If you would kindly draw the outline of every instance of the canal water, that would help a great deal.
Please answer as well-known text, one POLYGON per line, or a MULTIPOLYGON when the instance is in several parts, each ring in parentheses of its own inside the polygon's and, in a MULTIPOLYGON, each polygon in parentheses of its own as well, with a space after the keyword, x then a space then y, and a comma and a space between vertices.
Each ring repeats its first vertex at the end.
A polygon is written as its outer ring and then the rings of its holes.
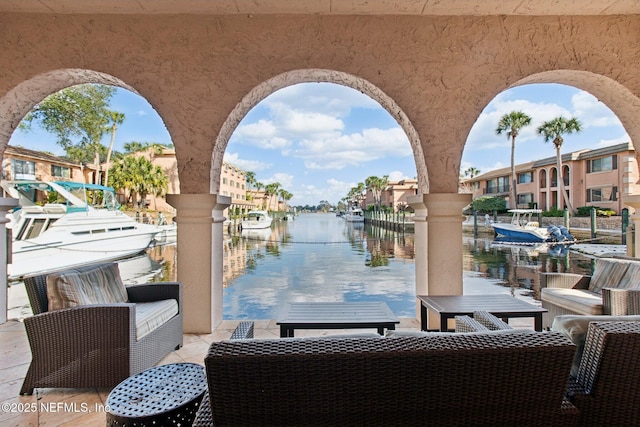
MULTIPOLYGON (((223 319, 275 319, 284 302, 301 301, 384 301, 398 317, 414 317, 416 308, 415 289, 414 234, 396 232, 359 223, 350 223, 332 214, 301 214, 292 221, 275 222, 268 230, 246 230, 241 233, 226 235, 223 243, 224 255, 224 285, 223 319)), ((562 248, 499 245, 490 237, 473 238, 472 233, 463 236, 463 285, 465 294, 507 294, 536 305, 540 305, 540 286, 539 277, 541 272, 572 272, 582 274, 592 274, 594 259, 562 248)), ((164 245, 150 249, 147 256, 129 265, 121 263, 120 268, 127 283, 138 283, 150 280, 176 280, 176 262, 175 245, 164 245)))

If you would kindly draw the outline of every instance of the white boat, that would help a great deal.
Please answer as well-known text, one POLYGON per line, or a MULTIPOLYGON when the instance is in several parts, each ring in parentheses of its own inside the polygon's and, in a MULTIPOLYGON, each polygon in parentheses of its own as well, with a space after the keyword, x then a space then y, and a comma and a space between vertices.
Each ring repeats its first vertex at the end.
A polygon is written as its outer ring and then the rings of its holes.
POLYGON ((363 210, 357 207, 350 207, 348 212, 344 215, 345 220, 348 222, 364 222, 364 214, 363 210))
POLYGON ((513 209, 508 211, 512 214, 511 223, 501 223, 497 222, 490 224, 498 236, 503 236, 513 242, 527 242, 531 243, 546 242, 571 242, 575 240, 564 227, 551 226, 547 228, 540 227, 538 221, 534 220, 533 215, 537 215, 543 211, 537 209, 513 209))
POLYGON ((250 211, 247 213, 247 217, 242 220, 241 224, 242 230, 249 229, 262 229, 271 227, 272 220, 267 211, 250 211))
POLYGON ((87 264, 117 260, 136 254, 146 249, 160 230, 154 225, 137 223, 134 219, 120 211, 113 188, 94 185, 69 182, 15 181, 2 181, 2 188, 8 196, 19 199, 20 207, 8 215, 7 229, 11 231, 12 239, 11 259, 8 268, 8 280, 17 280, 58 270, 87 264))

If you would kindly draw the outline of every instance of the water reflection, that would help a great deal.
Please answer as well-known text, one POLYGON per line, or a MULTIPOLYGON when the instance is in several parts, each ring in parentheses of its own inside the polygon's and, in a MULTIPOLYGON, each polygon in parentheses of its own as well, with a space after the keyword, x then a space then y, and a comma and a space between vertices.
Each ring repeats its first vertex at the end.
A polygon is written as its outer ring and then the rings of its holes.
POLYGON ((400 239, 396 233, 373 232, 362 224, 349 223, 330 214, 305 214, 292 221, 279 222, 273 225, 268 236, 258 239, 240 235, 229 237, 225 243, 224 319, 271 319, 277 317, 280 306, 286 301, 385 301, 398 316, 415 316, 415 271, 413 261, 413 237, 400 239), (410 258, 408 262, 396 254, 410 258))
MULTIPOLYGON (((463 236, 463 268, 465 272, 465 293, 467 293, 467 278, 485 278, 491 281, 493 285, 508 289, 511 295, 533 299, 534 303, 540 301, 540 272, 569 272, 581 274, 591 274, 595 260, 570 251, 566 248, 550 248, 545 245, 534 246, 497 244, 491 239, 474 239, 470 236, 463 236)), ((475 293, 472 288, 468 293, 475 293)))
MULTIPOLYGON (((413 234, 404 234, 359 223, 349 223, 330 214, 303 214, 295 220, 274 223, 270 229, 248 231, 226 236, 223 243, 224 255, 224 319, 272 319, 277 317, 279 308, 286 301, 385 301, 396 315, 403 317, 415 317, 415 243, 413 234)), ((582 274, 592 274, 594 260, 570 251, 551 251, 546 247, 500 245, 489 238, 474 239, 470 234, 463 237, 463 281, 465 294, 484 294, 499 293, 508 294, 539 306, 540 290, 539 273, 544 272, 570 272, 582 274)), ((158 265, 151 277, 152 281, 176 280, 176 244, 155 247, 148 252, 152 262, 158 265)), ((142 275, 137 281, 147 278, 142 275)))

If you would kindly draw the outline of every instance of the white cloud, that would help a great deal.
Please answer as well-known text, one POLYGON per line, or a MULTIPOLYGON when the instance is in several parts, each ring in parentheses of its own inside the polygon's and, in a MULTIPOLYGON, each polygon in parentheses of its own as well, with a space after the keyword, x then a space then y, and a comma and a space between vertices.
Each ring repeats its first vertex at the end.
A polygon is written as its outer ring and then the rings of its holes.
POLYGON ((400 171, 391 171, 393 172, 388 173, 388 180, 391 181, 400 181, 406 179, 411 179, 412 177, 407 176, 407 175, 400 171))
POLYGON ((139 116, 146 116, 148 113, 146 111, 142 110, 138 110, 136 114, 139 116))
POLYGON ((286 87, 274 93, 264 100, 265 105, 270 107, 274 104, 285 104, 298 111, 310 111, 340 117, 348 116, 353 108, 379 108, 379 104, 375 101, 367 96, 357 91, 347 87, 336 84, 324 83, 312 83, 308 84, 303 84, 286 87))
POLYGON ((591 127, 623 126, 617 117, 605 104, 601 102, 595 97, 589 93, 584 91, 580 91, 572 96, 571 101, 574 111, 574 116, 579 119, 584 129, 591 127))
POLYGON ((280 183, 282 188, 286 190, 291 192, 290 188, 292 188, 294 181, 294 176, 290 174, 286 173, 276 173, 268 178, 263 180, 263 184, 268 184, 276 182, 280 183))
POLYGON ((238 153, 233 153, 225 152, 223 158, 224 161, 234 165, 245 171, 249 171, 258 172, 271 169, 273 165, 272 164, 259 161, 242 159, 239 157, 238 153))
POLYGON ((343 169, 349 166, 358 166, 362 164, 387 157, 409 157, 413 155, 411 148, 405 133, 399 128, 391 129, 365 129, 360 133, 339 136, 334 138, 318 139, 307 139, 300 142, 292 155, 305 161, 305 165, 312 169, 343 169))

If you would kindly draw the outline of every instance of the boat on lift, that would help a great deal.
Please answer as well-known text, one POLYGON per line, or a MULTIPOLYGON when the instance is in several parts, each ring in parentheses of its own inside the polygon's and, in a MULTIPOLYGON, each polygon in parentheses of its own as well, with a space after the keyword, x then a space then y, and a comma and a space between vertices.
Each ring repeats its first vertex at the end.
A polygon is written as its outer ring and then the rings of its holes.
POLYGON ((510 223, 505 223, 495 222, 491 224, 497 236, 503 236, 505 239, 515 243, 547 243, 551 242, 556 243, 567 243, 576 241, 568 232, 565 227, 551 226, 544 228, 539 226, 539 222, 534 219, 532 215, 539 215, 543 210, 535 209, 511 209, 512 218, 510 223))
POLYGON ((241 226, 243 230, 250 229, 262 229, 269 228, 273 220, 269 215, 267 211, 257 210, 253 211, 249 211, 246 217, 241 222, 241 226))
POLYGON ((9 280, 20 280, 26 277, 45 274, 54 271, 92 263, 112 261, 135 255, 146 249, 160 230, 153 224, 140 224, 120 210, 113 188, 97 185, 72 182, 16 181, 2 181, 1 185, 6 196, 19 199, 19 207, 7 215, 10 222, 6 225, 12 236, 10 261, 7 268, 9 280))

